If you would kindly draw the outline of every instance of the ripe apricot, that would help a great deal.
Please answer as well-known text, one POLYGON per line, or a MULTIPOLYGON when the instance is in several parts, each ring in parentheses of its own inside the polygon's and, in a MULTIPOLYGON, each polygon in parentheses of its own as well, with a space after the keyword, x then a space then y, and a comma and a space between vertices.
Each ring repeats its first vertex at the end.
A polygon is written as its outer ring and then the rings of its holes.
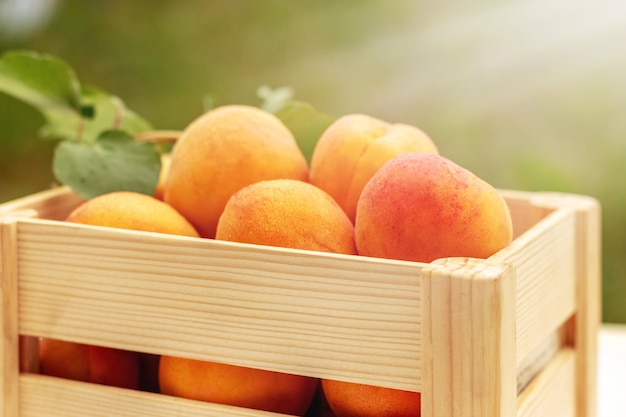
POLYGON ((326 400, 336 417, 419 417, 421 413, 421 394, 414 392, 354 383, 323 379, 321 384, 326 400))
MULTIPOLYGON (((43 339, 40 344, 40 361, 42 373, 61 377, 129 388, 138 388, 140 383, 140 365, 143 357, 139 353, 105 347, 85 345, 71 342, 43 339)), ((154 197, 138 193, 121 191, 105 194, 86 201, 67 216, 66 221, 76 223, 187 236, 198 237, 198 233, 186 219, 170 206, 154 197)))
POLYGON ((169 205, 151 196, 133 192, 119 191, 94 197, 78 207, 67 216, 66 221, 85 224, 143 231, 198 237, 197 231, 182 215, 169 205))
POLYGON ((414 126, 400 123, 392 124, 367 115, 359 114, 349 114, 338 119, 323 133, 315 147, 312 157, 310 171, 310 182, 329 193, 345 211, 354 223, 358 199, 363 188, 378 169, 391 158, 401 153, 414 152, 438 153, 437 147, 426 133, 414 126))
POLYGON ((319 382, 314 378, 218 363, 179 358, 168 356, 162 356, 160 367, 160 389, 163 394, 216 403, 299 416, 304 416, 312 400, 319 382))
POLYGON ((311 184, 296 180, 268 180, 249 185, 233 195, 229 200, 218 222, 216 239, 301 249, 350 254, 355 254, 354 228, 347 216, 329 194, 311 184))
POLYGON ((363 191, 358 204, 355 225, 355 237, 359 255, 426 262, 445 257, 465 257, 486 258, 508 245, 512 239, 512 225, 510 213, 505 201, 495 188, 468 170, 439 155, 414 152, 398 155, 384 165, 372 178, 363 191))
POLYGON ((253 106, 229 105, 211 110, 199 117, 187 126, 173 148, 168 176, 165 183, 164 200, 175 208, 192 223, 203 237, 214 238, 218 220, 230 195, 247 185, 263 180, 285 178, 308 181, 308 165, 292 134, 276 116, 253 106))
POLYGON ((39 348, 39 370, 41 374, 87 382, 90 378, 88 345, 52 339, 44 339, 40 339, 39 348))
POLYGON ((161 169, 159 175, 157 184, 154 193, 154 197, 162 201, 164 200, 164 192, 166 179, 169 171, 169 167, 171 159, 171 154, 167 153, 161 154, 161 169))
MULTIPOLYGON (((343 211, 327 193, 308 183, 299 180, 279 179, 258 182, 245 187, 233 194, 226 205, 217 225, 216 239, 256 244, 349 254, 355 254, 354 227, 343 211)), ((311 404, 319 379, 254 369, 164 356, 161 360, 160 377, 162 392, 190 398, 289 414, 302 415, 311 404)))

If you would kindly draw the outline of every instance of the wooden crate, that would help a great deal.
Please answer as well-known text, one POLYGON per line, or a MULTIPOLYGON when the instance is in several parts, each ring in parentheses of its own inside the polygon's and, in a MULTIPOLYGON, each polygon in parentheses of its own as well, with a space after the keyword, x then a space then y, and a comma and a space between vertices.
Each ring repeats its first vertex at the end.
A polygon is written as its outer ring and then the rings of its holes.
POLYGON ((594 417, 596 405, 596 335, 600 317, 600 208, 594 199, 578 195, 503 191, 514 219, 515 239, 511 245, 486 260, 448 258, 428 264, 311 252, 72 224, 58 221, 82 201, 64 187, 0 205, 2 336, 0 351, 0 417, 69 416, 268 416, 274 414, 38 375, 35 349, 40 336, 152 353, 210 360, 318 377, 339 379, 421 392, 423 417, 542 417, 594 417))

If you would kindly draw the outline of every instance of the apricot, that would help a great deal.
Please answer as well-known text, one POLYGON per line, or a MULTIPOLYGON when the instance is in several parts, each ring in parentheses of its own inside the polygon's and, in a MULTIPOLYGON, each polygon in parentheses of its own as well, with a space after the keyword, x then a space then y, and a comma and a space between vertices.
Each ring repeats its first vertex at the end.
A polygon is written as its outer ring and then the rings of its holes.
POLYGON ((162 356, 160 370, 160 383, 161 393, 180 397, 279 413, 300 416, 305 414, 312 400, 319 382, 317 379, 308 377, 205 361, 162 356))
POLYGON ((431 138, 417 127, 400 123, 392 124, 367 115, 357 114, 349 114, 338 119, 324 131, 314 149, 310 169, 310 182, 329 193, 345 211, 354 223, 358 200, 363 188, 378 169, 386 162, 398 154, 414 151, 437 154, 438 150, 431 138))
POLYGON ((198 233, 192 225, 182 215, 169 205, 151 196, 133 192, 119 191, 94 197, 78 207, 67 216, 66 221, 84 224, 134 230, 198 237, 198 233))
POLYGON ((446 257, 463 257, 486 258, 508 245, 512 239, 512 226, 511 217, 507 204, 495 188, 468 170, 440 155, 413 152, 399 155, 390 160, 374 175, 363 191, 358 203, 355 225, 355 236, 358 254, 368 256, 424 262, 446 257))
POLYGON ((41 374, 81 381, 88 382, 90 378, 88 345, 52 339, 44 339, 40 339, 39 348, 39 369, 41 374))
POLYGON ((321 384, 327 403, 336 417, 419 417, 421 413, 421 393, 407 391, 340 381, 323 379, 321 384))
MULTIPOLYGON (((279 179, 258 182, 245 187, 232 195, 225 207, 217 225, 216 239, 248 243, 348 254, 355 254, 354 227, 343 211, 327 193, 308 183, 299 180, 279 179)), ((163 356, 160 365, 161 392, 188 398, 296 415, 302 415, 312 402, 319 379, 208 362, 163 356)))
POLYGON ((214 238, 218 220, 230 196, 247 185, 264 180, 286 178, 308 181, 308 164, 292 134, 278 118, 268 112, 252 106, 228 105, 208 111, 189 124, 173 147, 168 177, 165 183, 164 200, 175 208, 194 225, 202 237, 214 238))
MULTIPOLYGON (((86 345, 70 342, 42 339, 40 343, 40 364, 42 373, 70 379, 83 380, 103 384, 131 388, 138 388, 140 383, 142 357, 140 353, 104 347, 86 345)), ((196 237, 200 236, 186 219, 170 206, 154 197, 133 192, 113 192, 88 200, 79 206, 67 216, 66 221, 84 224, 196 237)))
POLYGON ((165 184, 168 173, 171 160, 171 154, 167 153, 163 153, 161 156, 161 169, 159 173, 158 181, 153 196, 159 200, 164 201, 164 194, 165 184))
POLYGON ((354 227, 347 216, 330 195, 311 184, 296 180, 268 180, 249 185, 233 195, 229 200, 217 225, 216 239, 300 249, 349 254, 355 254, 354 227))

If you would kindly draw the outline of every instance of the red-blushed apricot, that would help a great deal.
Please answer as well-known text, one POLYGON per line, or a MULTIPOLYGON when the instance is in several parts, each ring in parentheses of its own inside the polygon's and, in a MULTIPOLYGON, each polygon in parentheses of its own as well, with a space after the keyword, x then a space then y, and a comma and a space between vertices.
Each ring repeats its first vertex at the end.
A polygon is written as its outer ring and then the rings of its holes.
POLYGON ((231 405, 298 416, 303 416, 312 402, 319 380, 309 377, 211 362, 162 356, 160 367, 160 385, 161 393, 185 398, 222 404, 231 405))
POLYGON ((463 257, 486 258, 508 245, 512 239, 512 223, 510 213, 505 201, 495 188, 468 170, 441 156, 416 152, 398 155, 384 165, 372 178, 362 192, 358 205, 355 226, 355 236, 358 253, 367 256, 425 262, 447 257, 463 257))
POLYGON ((347 216, 329 194, 311 184, 296 180, 268 180, 249 185, 233 195, 229 200, 218 223, 216 239, 300 249, 349 254, 355 254, 354 227, 347 216))
POLYGON ((192 223, 203 237, 213 238, 219 218, 230 196, 247 185, 264 180, 286 178, 308 181, 308 165, 292 134, 279 119, 270 113, 252 106, 228 105, 211 110, 190 123, 179 138, 172 151, 170 167, 164 190, 164 201, 173 206, 192 223))
POLYGON ((419 417, 421 413, 421 394, 414 392, 333 380, 322 379, 321 384, 327 402, 336 417, 419 417))
POLYGON ((321 136, 317 143, 312 156, 310 171, 310 182, 329 193, 345 211, 350 219, 354 222, 358 200, 363 188, 378 169, 386 162, 398 154, 412 152, 438 153, 437 147, 428 135, 417 127, 400 123, 390 123, 362 114, 350 114, 337 119, 321 136))
MULTIPOLYGON (((141 374, 142 354, 107 347, 93 346, 70 342, 42 339, 40 343, 40 361, 42 373, 70 379, 82 380, 97 383, 135 389, 140 388, 141 374)), ((90 199, 79 206, 67 216, 66 221, 83 224, 195 237, 199 237, 198 233, 186 219, 170 206, 154 197, 133 192, 120 191, 106 194, 90 199)), ((152 370, 153 379, 158 372, 152 370)), ((156 381, 151 385, 159 385, 156 381)))

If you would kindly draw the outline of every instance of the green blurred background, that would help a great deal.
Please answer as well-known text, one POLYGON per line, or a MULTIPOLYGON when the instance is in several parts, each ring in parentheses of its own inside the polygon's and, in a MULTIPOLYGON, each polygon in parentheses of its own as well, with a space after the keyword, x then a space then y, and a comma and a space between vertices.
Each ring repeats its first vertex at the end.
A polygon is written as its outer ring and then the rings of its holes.
MULTIPOLYGON (((72 65, 82 83, 95 85, 120 97, 159 129, 181 129, 203 111, 202 99, 209 93, 221 103, 260 104, 255 90, 262 85, 292 87, 298 98, 333 116, 361 112, 391 121, 415 124, 427 132, 438 145, 442 154, 470 169, 498 188, 559 191, 592 195, 603 205, 603 321, 626 322, 626 259, 626 195, 622 188, 626 165, 626 55, 623 48, 626 38, 626 4, 620 1, 582 2, 559 0, 470 1, 464 2, 366 1, 174 1, 134 2, 118 0, 0 0, 0 51, 22 48, 53 54, 72 65)), ((0 93, 0 202, 42 190, 54 182, 50 166, 53 144, 39 139, 40 116, 32 109, 0 93)))

